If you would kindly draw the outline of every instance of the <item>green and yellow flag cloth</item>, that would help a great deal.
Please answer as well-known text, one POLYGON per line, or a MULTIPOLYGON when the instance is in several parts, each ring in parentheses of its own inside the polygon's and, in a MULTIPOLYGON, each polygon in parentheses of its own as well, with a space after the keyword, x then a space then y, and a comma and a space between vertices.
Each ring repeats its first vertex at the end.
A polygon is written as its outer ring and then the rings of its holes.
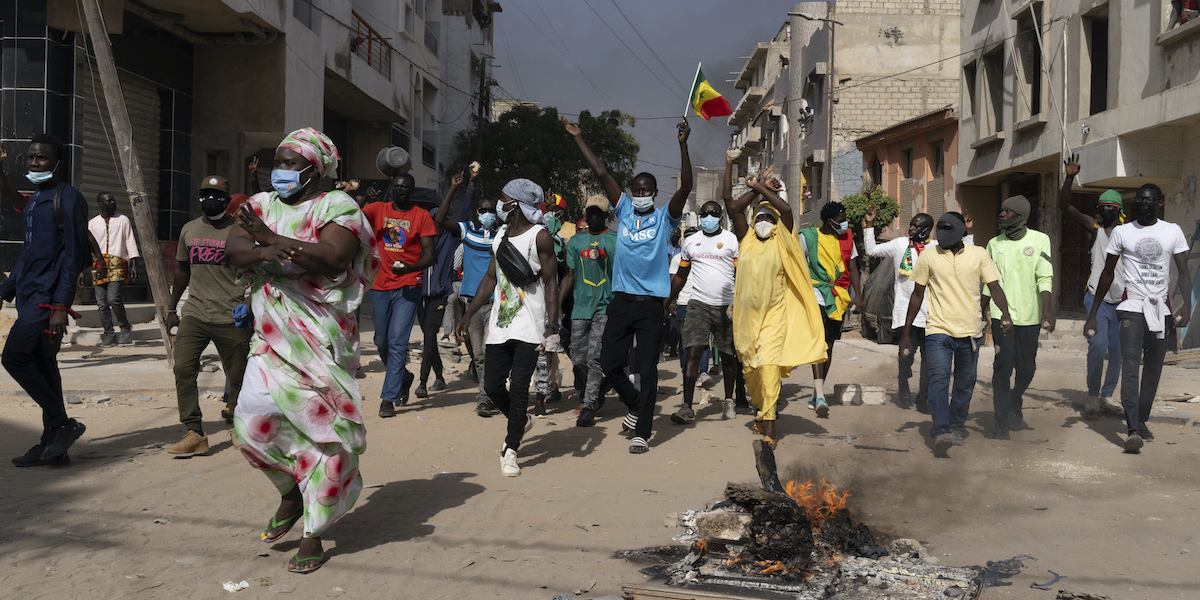
POLYGON ((733 111, 729 102, 708 83, 699 65, 691 88, 690 101, 692 110, 697 114, 710 121, 712 117, 727 116, 731 115, 733 111))

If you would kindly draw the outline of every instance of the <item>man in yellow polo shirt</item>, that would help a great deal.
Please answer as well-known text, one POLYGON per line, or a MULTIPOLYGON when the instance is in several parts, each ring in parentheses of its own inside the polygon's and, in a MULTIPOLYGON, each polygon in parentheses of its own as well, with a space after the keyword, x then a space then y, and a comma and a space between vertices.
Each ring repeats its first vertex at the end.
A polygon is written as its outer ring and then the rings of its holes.
POLYGON ((1012 324, 1005 295, 999 284, 1000 275, 984 248, 963 243, 966 225, 964 217, 956 212, 948 212, 939 217, 937 228, 938 246, 920 254, 910 279, 915 283, 900 344, 902 351, 911 353, 910 331, 928 289, 929 297, 924 356, 930 365, 929 401, 933 424, 931 434, 935 440, 934 452, 937 457, 948 458, 949 447, 963 444, 970 400, 974 390, 979 346, 983 333, 980 305, 980 284, 985 284, 1001 313, 1000 321, 1005 334, 1011 331, 1012 324), (953 374, 953 392, 951 396, 951 374, 953 374))
POLYGON ((1055 319, 1051 297, 1053 277, 1050 242, 1047 234, 1026 227, 1031 208, 1029 200, 1021 194, 1004 200, 999 215, 1000 235, 993 237, 987 245, 987 252, 1001 276, 1000 287, 1005 291, 1013 321, 1013 331, 1007 335, 1002 335, 999 309, 985 297, 989 295, 985 289, 982 309, 990 314, 995 351, 993 378, 995 424, 994 439, 1009 439, 1009 429, 1027 429, 1023 419, 1023 395, 1034 377, 1038 346, 1039 326, 1048 333, 1054 331, 1055 319))

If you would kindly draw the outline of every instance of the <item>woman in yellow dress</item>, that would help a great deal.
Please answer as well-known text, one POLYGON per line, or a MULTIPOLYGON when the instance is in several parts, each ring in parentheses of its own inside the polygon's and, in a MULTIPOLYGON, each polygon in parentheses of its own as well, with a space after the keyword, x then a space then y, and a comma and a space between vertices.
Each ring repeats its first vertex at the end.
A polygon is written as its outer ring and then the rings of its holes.
POLYGON ((777 439, 775 419, 782 378, 788 377, 793 367, 821 362, 825 357, 824 332, 805 257, 795 234, 792 212, 788 204, 777 193, 778 181, 746 178, 751 190, 736 201, 732 197, 732 166, 736 156, 727 159, 724 182, 724 198, 735 234, 739 239, 739 256, 732 309, 735 349, 742 366, 749 394, 757 411, 753 430, 774 446, 777 439), (746 208, 760 195, 765 199, 754 208, 753 227, 748 223, 746 208))

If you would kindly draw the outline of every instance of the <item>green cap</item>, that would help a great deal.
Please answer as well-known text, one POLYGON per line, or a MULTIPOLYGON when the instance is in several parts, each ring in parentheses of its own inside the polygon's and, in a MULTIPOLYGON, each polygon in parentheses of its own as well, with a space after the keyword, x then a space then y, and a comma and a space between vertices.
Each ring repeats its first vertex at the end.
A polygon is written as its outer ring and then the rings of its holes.
POLYGON ((229 194, 229 186, 227 180, 223 177, 215 175, 211 175, 204 178, 199 189, 204 190, 208 189, 217 190, 229 194))
POLYGON ((1123 200, 1121 194, 1115 190, 1109 189, 1101 194, 1098 204, 1103 205, 1111 205, 1120 208, 1123 206, 1123 200))

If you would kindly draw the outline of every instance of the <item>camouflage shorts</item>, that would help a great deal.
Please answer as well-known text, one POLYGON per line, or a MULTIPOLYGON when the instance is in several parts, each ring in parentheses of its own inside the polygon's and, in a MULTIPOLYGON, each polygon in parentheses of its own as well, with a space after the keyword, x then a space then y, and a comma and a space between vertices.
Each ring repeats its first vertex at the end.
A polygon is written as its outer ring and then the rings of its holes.
POLYGON ((688 304, 682 330, 682 341, 685 348, 710 345, 710 335, 712 347, 722 354, 733 355, 733 325, 726 306, 711 306, 693 299, 688 304))

